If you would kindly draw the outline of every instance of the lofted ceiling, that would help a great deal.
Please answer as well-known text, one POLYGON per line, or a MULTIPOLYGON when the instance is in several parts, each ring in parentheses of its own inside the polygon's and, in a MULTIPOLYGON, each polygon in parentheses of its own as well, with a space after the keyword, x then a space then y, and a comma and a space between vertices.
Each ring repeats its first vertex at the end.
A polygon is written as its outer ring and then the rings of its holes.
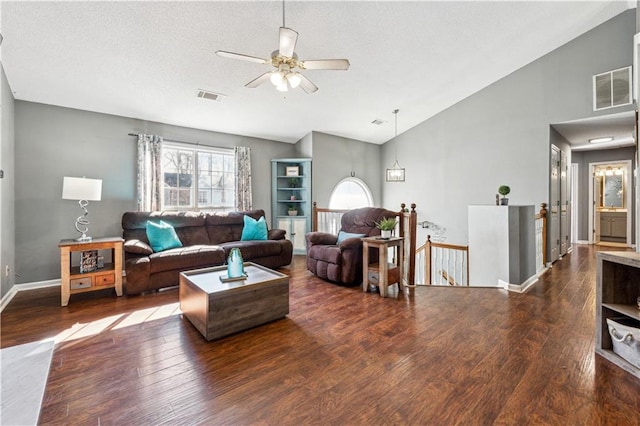
POLYGON ((351 64, 349 71, 304 70, 304 74, 320 88, 314 95, 298 89, 282 94, 268 82, 252 90, 243 85, 268 70, 270 66, 217 57, 214 52, 221 49, 266 58, 278 47, 278 29, 282 24, 282 1, 191 2, 147 1, 0 2, 2 43, 1 61, 16 99, 118 115, 188 127, 294 143, 313 130, 377 144, 383 143, 394 137, 393 110, 399 107, 398 128, 399 134, 629 8, 636 6, 634 1, 604 1, 466 1, 286 1, 286 25, 299 33, 296 52, 301 59, 348 58, 351 64), (195 97, 199 88, 226 96, 219 102, 195 97), (370 124, 378 118, 383 125, 370 124))

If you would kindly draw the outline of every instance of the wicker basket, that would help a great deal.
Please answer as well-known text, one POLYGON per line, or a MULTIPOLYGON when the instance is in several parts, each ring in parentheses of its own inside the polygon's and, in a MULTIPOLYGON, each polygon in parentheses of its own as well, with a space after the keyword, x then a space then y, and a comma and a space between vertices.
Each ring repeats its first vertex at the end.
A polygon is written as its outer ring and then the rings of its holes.
POLYGON ((623 318, 607 318, 607 323, 613 346, 613 351, 618 355, 636 367, 640 369, 640 328, 637 328, 637 321, 622 317, 623 318))

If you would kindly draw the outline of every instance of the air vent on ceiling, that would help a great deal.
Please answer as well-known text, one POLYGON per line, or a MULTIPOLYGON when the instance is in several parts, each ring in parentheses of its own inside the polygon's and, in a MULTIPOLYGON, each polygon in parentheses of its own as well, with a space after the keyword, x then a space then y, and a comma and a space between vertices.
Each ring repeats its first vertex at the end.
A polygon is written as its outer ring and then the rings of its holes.
POLYGON ((225 95, 219 94, 212 92, 200 89, 199 89, 197 93, 197 97, 211 100, 215 101, 220 102, 224 99, 225 95))
POLYGON ((381 125, 385 123, 386 121, 379 119, 374 119, 371 123, 375 125, 381 125))
POLYGON ((594 111, 631 104, 632 101, 631 96, 632 91, 631 66, 619 69, 596 75, 593 78, 593 93, 594 111))

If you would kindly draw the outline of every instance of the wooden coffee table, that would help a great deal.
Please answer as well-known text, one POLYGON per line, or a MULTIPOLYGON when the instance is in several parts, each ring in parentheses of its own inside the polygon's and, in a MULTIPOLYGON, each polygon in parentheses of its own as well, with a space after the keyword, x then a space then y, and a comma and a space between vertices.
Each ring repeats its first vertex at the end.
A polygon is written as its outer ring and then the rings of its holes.
POLYGON ((220 277, 226 277, 227 273, 226 265, 184 272, 180 274, 179 288, 180 310, 207 340, 213 340, 285 317, 289 312, 289 276, 259 265, 248 262, 245 265, 246 279, 239 281, 221 282, 220 277))

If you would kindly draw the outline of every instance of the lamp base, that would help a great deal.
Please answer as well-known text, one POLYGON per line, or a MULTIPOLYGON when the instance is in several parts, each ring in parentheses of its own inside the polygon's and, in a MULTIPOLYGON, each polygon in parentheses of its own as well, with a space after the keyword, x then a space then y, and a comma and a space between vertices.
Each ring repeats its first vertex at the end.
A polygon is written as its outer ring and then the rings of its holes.
POLYGON ((74 239, 74 241, 79 242, 87 242, 92 241, 93 238, 84 234, 83 235, 79 237, 74 239))

